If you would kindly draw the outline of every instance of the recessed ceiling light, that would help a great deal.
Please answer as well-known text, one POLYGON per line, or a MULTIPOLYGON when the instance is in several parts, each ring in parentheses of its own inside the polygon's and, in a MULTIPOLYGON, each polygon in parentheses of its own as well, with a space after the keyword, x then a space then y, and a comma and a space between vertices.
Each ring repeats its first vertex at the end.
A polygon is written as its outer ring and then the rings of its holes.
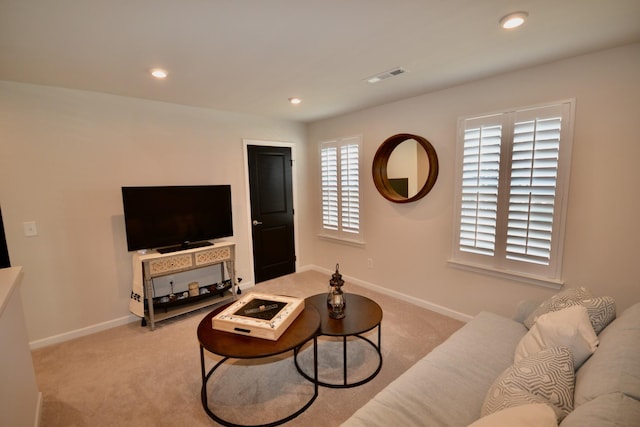
POLYGON ((156 69, 152 69, 150 72, 152 76, 158 79, 164 79, 168 76, 168 72, 166 70, 158 68, 154 68, 156 69))
POLYGON ((500 19, 500 26, 504 29, 511 29, 516 28, 524 24, 528 16, 528 12, 516 12, 508 14, 500 19))
POLYGON ((303 101, 300 98, 296 97, 292 97, 288 99, 291 104, 296 105, 300 104, 303 101))

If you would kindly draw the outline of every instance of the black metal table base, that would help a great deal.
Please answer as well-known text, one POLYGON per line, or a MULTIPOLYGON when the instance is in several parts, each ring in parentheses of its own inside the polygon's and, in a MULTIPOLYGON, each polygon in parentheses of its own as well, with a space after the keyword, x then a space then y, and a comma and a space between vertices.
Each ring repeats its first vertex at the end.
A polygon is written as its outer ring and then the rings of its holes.
MULTIPOLYGON (((349 335, 356 337, 365 341, 375 349, 379 359, 377 367, 373 373, 364 379, 351 383, 348 382, 347 348, 347 336, 342 336, 343 344, 343 383, 331 383, 323 382, 318 380, 317 353, 317 343, 314 342, 314 374, 317 384, 324 387, 333 388, 347 388, 359 386, 368 382, 375 378, 380 371, 382 366, 381 341, 381 328, 378 324, 378 343, 377 345, 369 339, 359 334, 349 335)), ((300 366, 297 359, 299 349, 294 350, 294 359, 295 365, 301 375, 311 382, 315 380, 303 370, 300 366)))
POLYGON ((263 424, 250 425, 238 424, 223 419, 214 413, 214 412, 209 406, 207 391, 207 383, 216 370, 230 358, 225 357, 214 365, 207 374, 205 366, 204 351, 202 346, 200 346, 200 353, 202 381, 201 397, 203 408, 210 418, 223 425, 229 427, 272 427, 280 425, 292 420, 301 414, 312 405, 318 396, 318 388, 319 384, 318 379, 317 346, 317 337, 313 337, 313 350, 314 378, 312 378, 300 370, 295 359, 300 348, 294 349, 294 360, 296 367, 303 377, 312 383, 314 388, 314 394, 306 404, 290 415, 279 420, 263 424))

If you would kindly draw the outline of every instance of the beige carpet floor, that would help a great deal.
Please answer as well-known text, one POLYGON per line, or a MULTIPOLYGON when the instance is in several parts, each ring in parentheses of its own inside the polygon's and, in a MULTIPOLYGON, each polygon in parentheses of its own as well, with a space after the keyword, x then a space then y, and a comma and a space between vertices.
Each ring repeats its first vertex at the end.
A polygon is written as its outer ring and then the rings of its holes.
MULTIPOLYGON (((41 427, 162 426, 216 426, 202 408, 200 397, 201 384, 199 350, 196 334, 197 325, 210 308, 158 323, 154 332, 136 322, 70 341, 33 351, 33 357, 39 389, 43 394, 41 427)), ((343 291, 364 295, 376 301, 383 308, 382 335, 383 366, 379 374, 371 381, 358 387, 345 389, 320 388, 318 397, 309 409, 285 425, 312 427, 327 427, 338 426, 379 391, 462 326, 462 322, 347 282, 343 291)), ((231 361, 220 368, 209 383, 208 388, 210 406, 225 419, 237 423, 265 424, 293 412, 309 399, 314 388, 298 374, 293 363, 292 352, 274 358, 251 361, 231 361)), ((326 292, 329 276, 315 271, 307 271, 264 282, 251 290, 302 297, 326 292)), ((376 357, 374 349, 362 340, 349 340, 349 380, 354 381, 367 376, 376 366, 376 357)), ((341 375, 341 346, 335 339, 321 338, 318 343, 320 379, 329 382, 341 375)), ((311 351, 308 345, 300 352, 298 360, 305 371, 311 367, 311 351)), ((207 370, 220 358, 207 353, 207 370)), ((378 341, 375 329, 367 335, 373 342, 378 341)))

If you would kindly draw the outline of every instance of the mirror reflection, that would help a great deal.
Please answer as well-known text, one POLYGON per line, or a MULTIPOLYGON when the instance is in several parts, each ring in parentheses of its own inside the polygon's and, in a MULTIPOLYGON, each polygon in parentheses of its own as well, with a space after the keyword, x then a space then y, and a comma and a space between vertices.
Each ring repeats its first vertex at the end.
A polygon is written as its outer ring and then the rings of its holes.
POLYGON ((414 139, 407 139, 395 147, 389 157, 387 165, 387 176, 392 187, 398 195, 408 198, 415 196, 424 185, 427 179, 429 171, 429 162, 426 150, 414 139))

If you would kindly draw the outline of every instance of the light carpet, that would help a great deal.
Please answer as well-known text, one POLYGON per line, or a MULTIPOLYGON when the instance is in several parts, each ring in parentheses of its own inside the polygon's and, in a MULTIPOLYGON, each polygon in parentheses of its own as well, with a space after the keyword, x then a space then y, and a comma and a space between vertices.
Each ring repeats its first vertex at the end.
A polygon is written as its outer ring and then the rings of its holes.
MULTIPOLYGON (((41 427, 162 426, 217 426, 202 408, 200 397, 201 382, 199 352, 196 328, 210 308, 158 323, 154 332, 136 322, 70 341, 33 351, 33 358, 37 381, 43 396, 41 427)), ((379 374, 371 381, 355 388, 339 389, 320 387, 318 398, 308 410, 285 425, 312 427, 327 427, 338 426, 383 388, 462 326, 462 322, 365 288, 345 282, 344 292, 364 295, 376 301, 383 309, 382 332, 383 365, 379 374)), ((293 353, 287 353, 270 359, 228 361, 217 371, 208 386, 210 406, 223 418, 238 424, 264 424, 283 417, 301 407, 313 394, 313 386, 299 375, 293 363, 293 353)), ((250 290, 269 293, 305 297, 327 291, 329 276, 315 271, 307 271, 286 276, 261 283, 250 290)), ((342 352, 341 342, 331 338, 320 337, 318 350, 320 381, 335 382, 341 378, 342 352)), ((363 340, 349 339, 349 382, 367 377, 377 366, 375 350, 363 340)), ((311 373, 311 351, 308 345, 303 348, 298 359, 304 371, 311 373)), ((206 354, 207 370, 220 358, 214 355, 206 354)), ((377 330, 365 335, 377 343, 377 330)))

